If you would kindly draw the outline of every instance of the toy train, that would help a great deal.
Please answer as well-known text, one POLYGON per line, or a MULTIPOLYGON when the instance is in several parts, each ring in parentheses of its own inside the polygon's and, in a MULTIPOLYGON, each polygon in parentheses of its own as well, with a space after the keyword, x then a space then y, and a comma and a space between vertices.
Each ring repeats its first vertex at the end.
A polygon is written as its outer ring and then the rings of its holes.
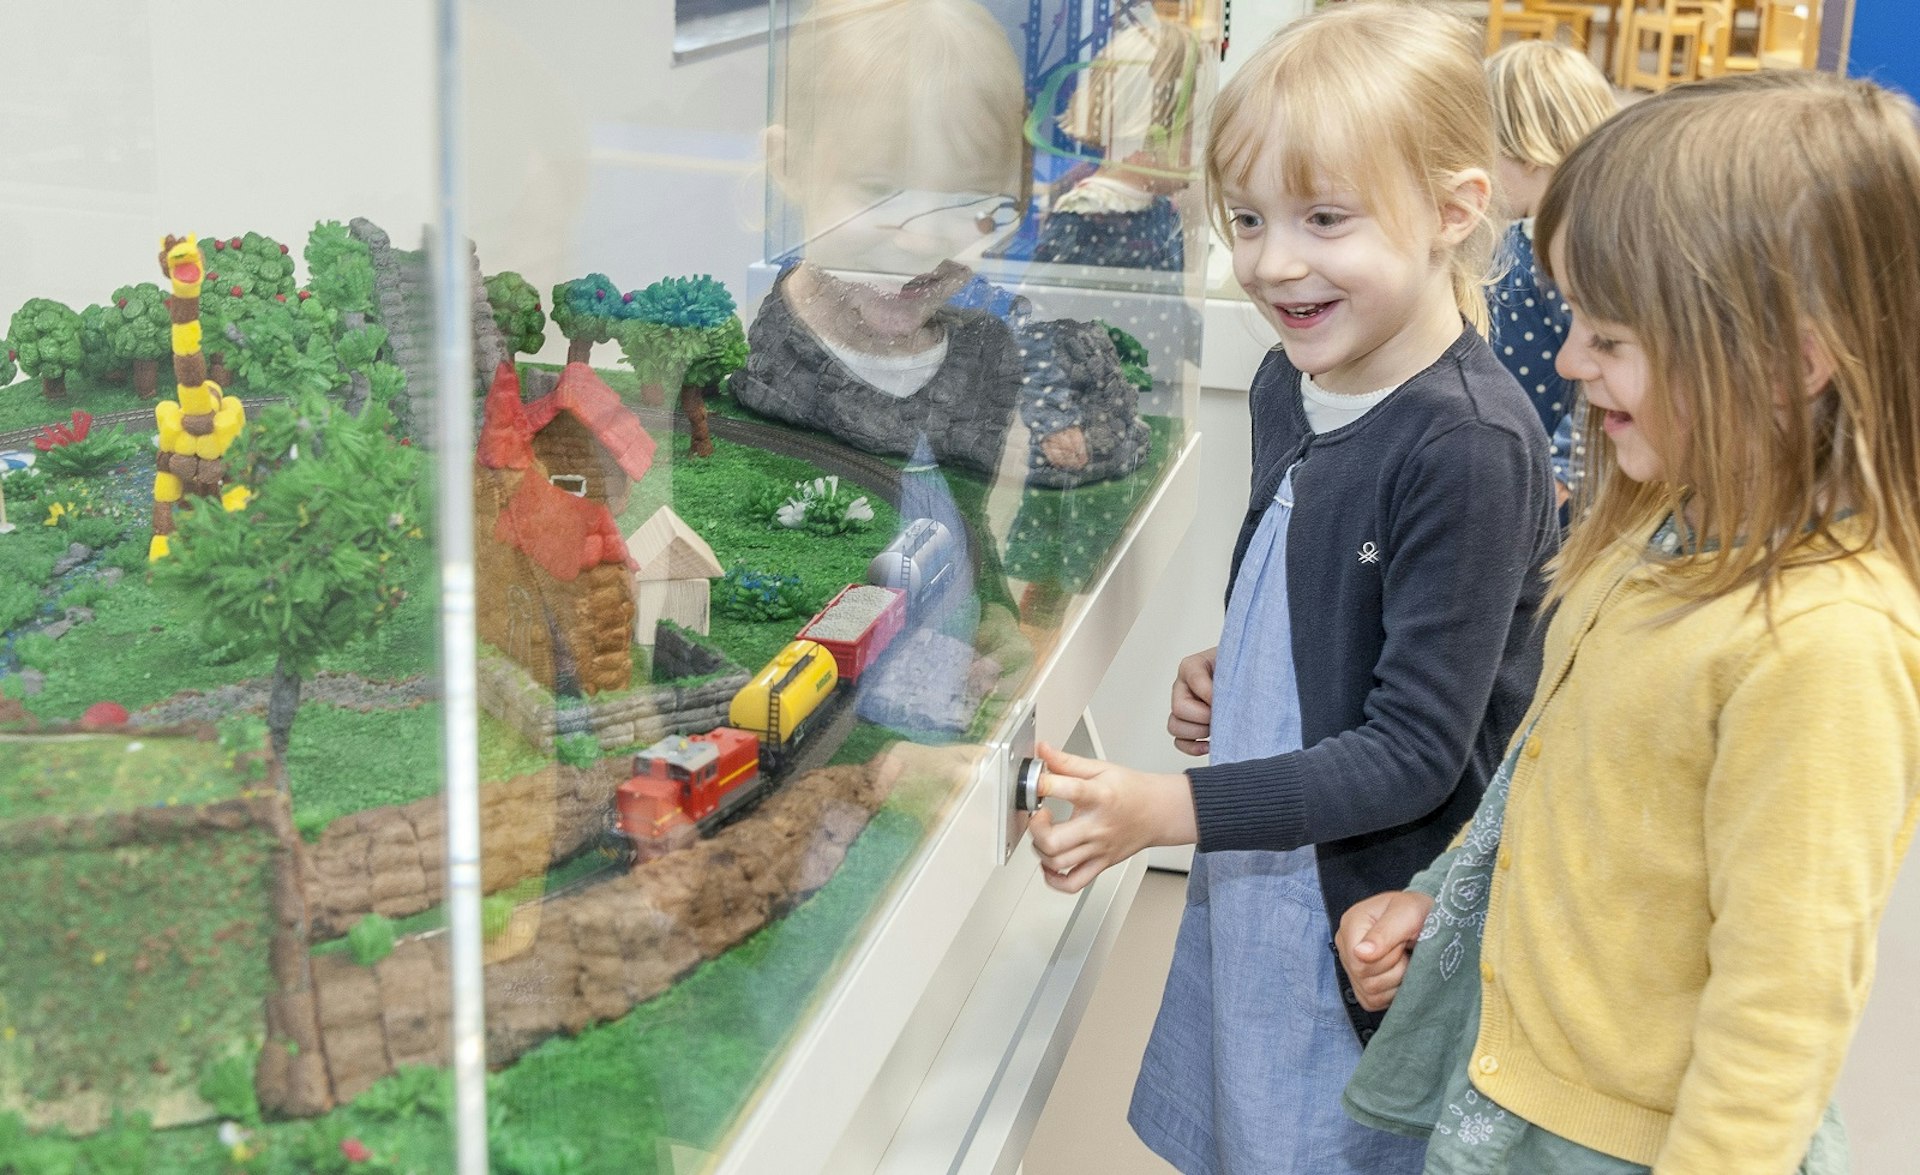
POLYGON ((869 562, 868 584, 898 588, 907 594, 910 606, 917 612, 923 604, 937 599, 957 577, 955 573, 958 545, 948 528, 934 519, 922 518, 909 521, 890 544, 869 562))
POLYGON ((795 637, 730 699, 727 724, 706 733, 664 738, 635 755, 634 775, 616 789, 616 826, 639 863, 686 845, 744 813, 774 787, 793 753, 827 723, 843 695, 838 685, 855 683, 904 627, 905 592, 891 588, 850 584, 803 626, 795 637))
POLYGON ((867 585, 848 585, 796 632, 796 636, 730 699, 728 724, 703 734, 669 736, 635 754, 634 775, 616 789, 614 828, 637 864, 685 846, 745 813, 775 786, 796 749, 826 725, 847 691, 880 657, 905 626, 909 608, 922 609, 963 578, 954 573, 960 548, 949 529, 933 519, 914 519, 869 563, 867 585))

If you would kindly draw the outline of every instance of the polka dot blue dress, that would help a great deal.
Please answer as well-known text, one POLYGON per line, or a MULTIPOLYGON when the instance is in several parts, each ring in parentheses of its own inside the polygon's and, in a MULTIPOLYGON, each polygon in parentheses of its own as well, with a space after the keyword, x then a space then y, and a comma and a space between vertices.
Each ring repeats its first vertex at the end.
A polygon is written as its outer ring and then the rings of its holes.
MULTIPOLYGON (((1488 291, 1491 325, 1490 342, 1496 355, 1530 397, 1550 438, 1565 438, 1562 423, 1576 411, 1577 385, 1561 377, 1555 369, 1555 360, 1569 328, 1572 313, 1555 287, 1537 271, 1530 219, 1512 223, 1500 245, 1497 269, 1501 276, 1488 291)), ((1556 474, 1565 484, 1570 453, 1562 450, 1567 441, 1557 439, 1552 456, 1556 474)))

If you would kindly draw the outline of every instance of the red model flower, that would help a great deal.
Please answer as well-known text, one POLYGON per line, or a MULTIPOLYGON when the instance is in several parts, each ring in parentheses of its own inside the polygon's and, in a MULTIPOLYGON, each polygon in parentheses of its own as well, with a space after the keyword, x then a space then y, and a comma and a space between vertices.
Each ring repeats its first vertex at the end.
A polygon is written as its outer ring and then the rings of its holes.
POLYGON ((85 439, 89 432, 92 419, 91 414, 81 410, 72 412, 70 425, 42 425, 41 435, 34 439, 34 445, 40 452, 47 452, 56 447, 74 443, 85 439))
POLYGON ((373 1157, 370 1149, 356 1137, 350 1137, 343 1140, 340 1145, 341 1152, 348 1161, 356 1163, 367 1162, 373 1157))

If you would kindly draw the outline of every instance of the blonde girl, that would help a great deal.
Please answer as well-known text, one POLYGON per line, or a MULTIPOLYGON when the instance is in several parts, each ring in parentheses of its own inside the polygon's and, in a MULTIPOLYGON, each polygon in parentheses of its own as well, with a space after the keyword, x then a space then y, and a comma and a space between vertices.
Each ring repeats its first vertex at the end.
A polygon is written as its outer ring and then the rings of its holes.
POLYGON ((1560 370, 1584 383, 1599 460, 1615 466, 1560 557, 1552 593, 1558 603, 1539 689, 1511 755, 1462 840, 1402 893, 1381 895, 1350 911, 1339 941, 1363 1002, 1395 1006, 1347 1095, 1364 1121, 1431 1137, 1428 1171, 1829 1173, 1847 1168, 1843 1139, 1826 1106, 1873 979, 1876 928, 1920 811, 1920 290, 1920 135, 1912 102, 1869 83, 1805 74, 1710 82, 1643 103, 1602 127, 1562 165, 1538 219, 1553 274, 1575 311, 1560 370))
POLYGON ((1540 281, 1533 238, 1534 214, 1554 170, 1585 136, 1618 110, 1609 82, 1581 51, 1550 41, 1521 41, 1496 52, 1485 62, 1498 154, 1495 200, 1507 224, 1496 258, 1496 279, 1489 291, 1493 351, 1529 396, 1553 442, 1555 478, 1564 487, 1572 486, 1575 448, 1581 445, 1575 428, 1576 386, 1555 371, 1554 360, 1566 334, 1570 312, 1551 282, 1540 281))
POLYGON ((1427 8, 1349 3, 1295 23, 1255 54, 1220 95, 1207 164, 1219 222, 1232 243, 1235 275, 1280 337, 1252 385, 1253 491, 1233 557, 1227 613, 1219 646, 1184 659, 1176 678, 1169 728, 1179 748, 1212 761, 1181 774, 1148 774, 1046 750, 1042 789, 1074 805, 1067 822, 1036 816, 1032 833, 1050 884, 1072 892, 1143 846, 1198 842, 1188 901, 1160 1013, 1137 1082, 1129 1120, 1148 1145, 1183 1171, 1390 1175, 1419 1168, 1420 1145, 1345 1120, 1337 1098, 1374 1026, 1344 984, 1331 949, 1331 926, 1351 903, 1412 876, 1472 811, 1537 674, 1539 570, 1557 543, 1545 437, 1529 404, 1480 337, 1491 248, 1491 117, 1472 30, 1427 8))

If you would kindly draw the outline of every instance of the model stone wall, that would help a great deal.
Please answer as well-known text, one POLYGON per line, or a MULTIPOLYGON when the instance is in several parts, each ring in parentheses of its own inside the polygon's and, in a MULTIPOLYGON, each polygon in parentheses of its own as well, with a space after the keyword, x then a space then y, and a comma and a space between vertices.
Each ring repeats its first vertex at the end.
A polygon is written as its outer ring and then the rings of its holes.
MULTIPOLYGON (((408 251, 395 249, 386 231, 366 218, 353 218, 348 227, 353 236, 367 245, 374 274, 376 316, 389 333, 388 346, 394 362, 407 374, 407 387, 392 406, 399 427, 419 445, 430 447, 433 443, 432 392, 437 383, 431 286, 426 250, 408 251)), ((476 250, 469 243, 473 341, 476 388, 484 388, 501 361, 510 355, 492 314, 476 250)))
POLYGON ((750 675, 730 662, 706 660, 679 647, 691 643, 663 626, 655 647, 655 675, 715 674, 697 685, 666 684, 637 688, 608 697, 560 700, 506 656, 484 654, 479 664, 477 690, 480 709, 516 730, 525 740, 543 752, 552 753, 556 735, 590 732, 604 752, 650 743, 671 734, 704 732, 724 723, 733 694, 746 684, 750 675), (669 668, 691 664, 713 666, 688 670, 669 668), (662 645, 674 646, 663 654, 662 645))
MULTIPOLYGON (((339 818, 328 825, 318 844, 308 849, 305 879, 314 942, 343 936, 368 913, 399 919, 431 908, 443 901, 445 877, 445 800, 436 795, 410 804, 368 810, 339 818)), ((559 764, 515 779, 486 784, 481 791, 482 887, 491 894, 534 876, 592 846, 608 826, 615 787, 630 774, 630 764, 609 758, 582 769, 559 764)))
MULTIPOLYGON (((888 793, 891 776, 862 764, 812 772, 768 798, 755 813, 690 848, 664 856, 610 880, 518 910, 507 931, 491 944, 486 968, 488 1063, 496 1066, 511 1062, 547 1038, 618 1017, 665 990, 693 967, 728 950, 826 884, 888 793)), ((319 1025, 332 1093, 348 1100, 400 1065, 450 1063, 446 935, 408 938, 370 969, 339 953, 314 959, 319 1025)))

